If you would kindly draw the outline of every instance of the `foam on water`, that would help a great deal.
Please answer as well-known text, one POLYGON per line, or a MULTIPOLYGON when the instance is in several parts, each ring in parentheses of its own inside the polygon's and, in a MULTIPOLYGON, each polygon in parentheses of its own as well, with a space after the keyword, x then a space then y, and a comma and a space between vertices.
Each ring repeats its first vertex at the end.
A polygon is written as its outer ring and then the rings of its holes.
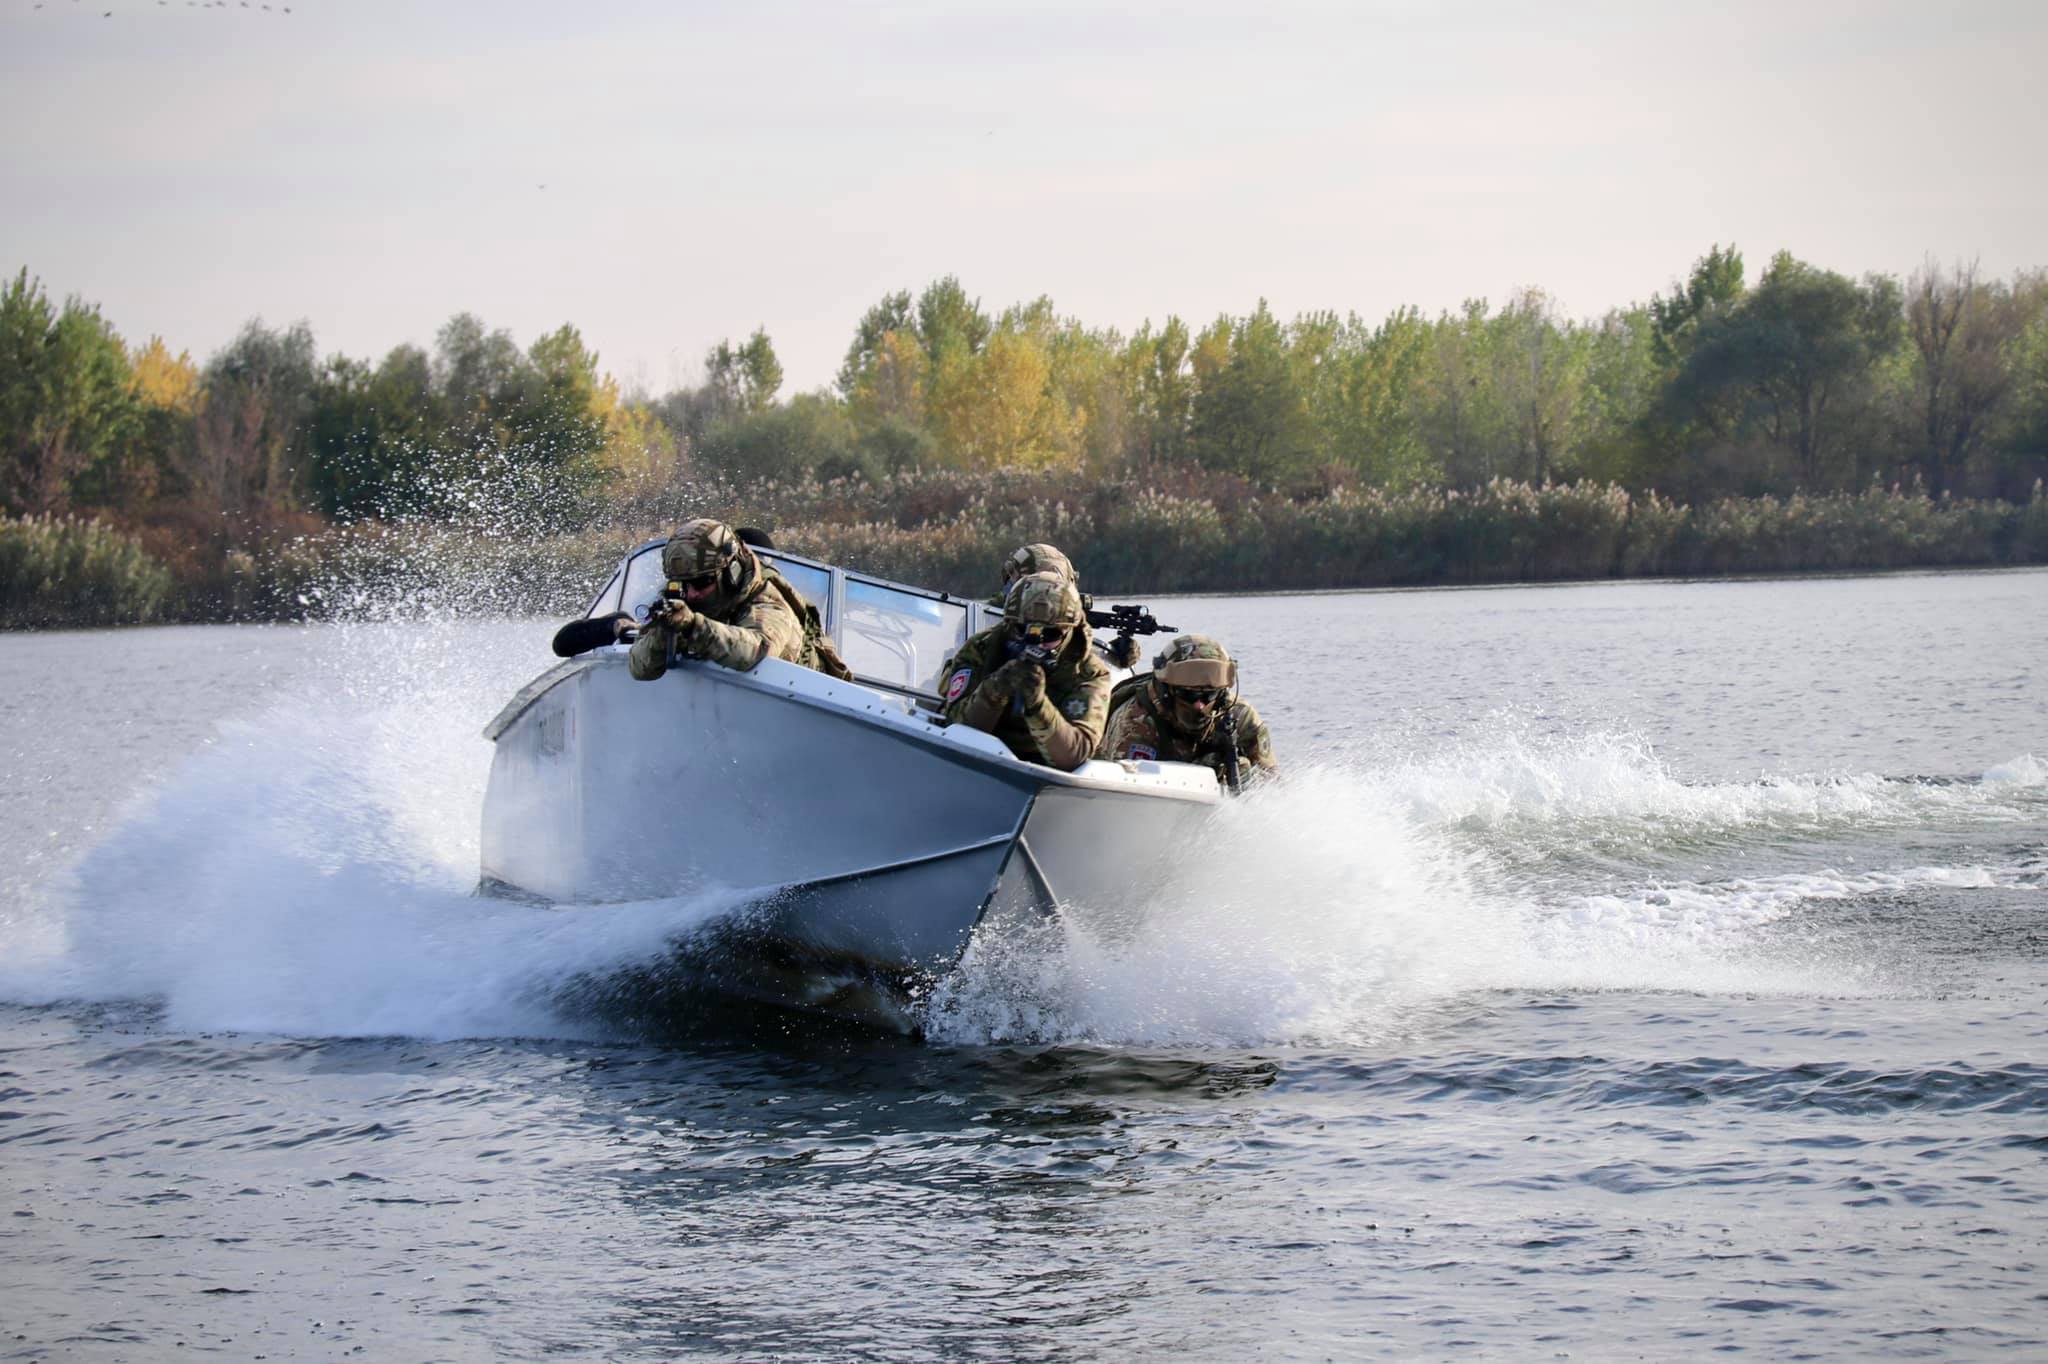
MULTIPOLYGON (((1759 932, 1821 904, 1923 886, 2024 885, 2009 867, 1916 865, 1666 883, 1646 874, 1595 887, 1542 869, 1620 829, 1633 846, 1716 834, 1763 839, 1934 822, 1983 825, 2041 810, 2043 765, 2024 754, 1970 782, 1897 781, 1874 776, 1764 777, 1749 783, 1686 784, 1639 741, 1601 733, 1543 740, 1503 723, 1433 753, 1291 771, 1286 781, 1225 806, 1138 916, 1092 916, 1085 905, 1060 921, 987 932, 924 1009, 932 1036, 961 1043, 1020 1038, 1183 1044, 1284 1044, 1390 1036, 1420 1026, 1448 1001, 1493 990, 1644 989, 1838 994, 1885 988, 1852 961, 1781 959, 1759 932)), ((431 626, 361 624, 306 633, 334 662, 314 693, 233 723, 8 924, 0 994, 12 1000, 161 998, 173 1027, 327 1035, 408 1034, 438 1037, 579 1031, 554 1002, 564 980, 641 962, 732 905, 714 897, 565 912, 475 898, 478 822, 491 751, 480 727, 544 658, 547 623, 467 622, 431 626)))
POLYGON ((491 754, 480 728, 545 650, 540 627, 471 622, 434 629, 359 624, 308 633, 335 658, 313 695, 284 699, 263 716, 226 722, 214 741, 161 786, 136 798, 114 833, 82 856, 5 926, 13 949, 0 960, 0 996, 27 1003, 67 998, 162 1000, 172 1027, 331 1035, 494 1035, 562 1033, 552 988, 579 973, 630 964, 660 953, 670 939, 733 907, 716 897, 610 906, 601 914, 583 914, 475 897, 480 807, 491 754))
POLYGON ((1528 873, 1523 864, 1582 840, 1587 825, 1617 819, 1686 836, 1700 820, 1781 836, 1788 807, 1805 823, 1820 806, 1833 824, 1852 824, 1855 809, 1886 821, 1969 809, 1994 820, 2008 812, 1997 793, 1970 787, 1834 778, 1684 789, 1638 746, 1600 735, 1553 746, 1548 757, 1509 734, 1494 748, 1475 738, 1440 759, 1373 770, 1310 769, 1220 811, 1208 838, 1188 852, 1135 931, 1099 933, 1083 913, 1057 925, 1012 926, 984 936, 931 1002, 931 1031, 953 1041, 1041 1039, 1233 1045, 1367 1041, 1407 1031, 1459 996, 1486 991, 1640 990, 1842 996, 1900 989, 1875 963, 1835 954, 1790 953, 1759 931, 1820 905, 1929 887, 1957 889, 2029 884, 2023 867, 1906 867, 1893 871, 1799 873, 1707 883, 1656 883, 1589 894, 1528 873), (1501 829, 1516 829, 1526 855, 1511 866, 1496 854, 1501 829), (1446 799, 1445 791, 1485 792, 1485 799, 1446 799), (1475 838, 1473 809, 1487 811, 1475 838))
POLYGON ((1922 824, 1954 816, 1969 820, 2028 817, 2033 798, 2048 782, 2040 761, 2025 754, 1985 772, 1980 782, 1902 779, 1865 773, 1801 774, 1760 773, 1753 781, 1684 781, 1641 737, 1614 733, 1535 734, 1525 720, 1504 711, 1472 736, 1423 755, 1397 757, 1381 766, 1379 779, 1427 823, 1525 831, 1532 826, 1574 826, 1579 833, 1654 830, 1663 838, 1774 828, 1811 832, 1832 828, 1922 824))

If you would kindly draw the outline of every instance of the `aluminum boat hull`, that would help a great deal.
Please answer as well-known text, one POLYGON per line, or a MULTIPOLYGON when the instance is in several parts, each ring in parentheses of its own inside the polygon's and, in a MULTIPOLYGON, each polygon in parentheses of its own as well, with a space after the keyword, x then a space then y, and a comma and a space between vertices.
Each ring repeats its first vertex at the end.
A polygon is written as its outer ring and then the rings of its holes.
POLYGON ((752 976, 727 972, 723 984, 779 1002, 808 1003, 803 979, 848 974, 897 984, 941 973, 957 962, 977 927, 991 915, 1110 914, 1132 908, 1154 861, 1170 855, 1220 800, 1209 771, 1177 764, 1092 762, 1069 774, 1018 760, 990 734, 939 724, 929 711, 892 689, 841 681, 770 658, 748 674, 686 660, 652 683, 631 679, 623 649, 604 649, 558 666, 526 687, 485 731, 497 744, 482 818, 483 889, 581 907, 723 892, 745 906, 726 930, 755 949, 762 968, 752 976))

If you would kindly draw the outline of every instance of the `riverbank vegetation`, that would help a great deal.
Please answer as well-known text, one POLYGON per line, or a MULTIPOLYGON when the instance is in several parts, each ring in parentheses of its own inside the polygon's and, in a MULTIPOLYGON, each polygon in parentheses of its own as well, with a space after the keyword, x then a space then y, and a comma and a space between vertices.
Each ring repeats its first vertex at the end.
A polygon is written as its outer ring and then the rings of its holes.
POLYGON ((333 609, 350 584, 414 582, 429 539, 493 562, 505 609, 562 610, 623 543, 704 509, 772 528, 784 546, 957 591, 984 591, 1001 554, 1025 539, 1061 543, 1100 591, 1242 590, 2048 562, 2048 274, 1988 280, 1967 264, 1854 280, 1781 253, 1752 279, 1735 249, 1716 247, 1647 303, 1575 320, 1538 290, 1429 317, 1405 308, 1377 321, 1317 312, 1282 321, 1264 305, 1194 327, 1173 316, 1128 335, 1060 315, 1049 299, 987 309, 952 277, 885 297, 858 320, 833 387, 784 396, 782 367, 765 332, 711 349, 702 383, 662 395, 623 392, 570 325, 522 345, 466 314, 443 326, 431 350, 402 344, 377 361, 319 353, 309 327, 254 323, 203 365, 156 337, 135 345, 81 298, 58 303, 23 269, 0 293, 0 624, 291 617, 333 609))

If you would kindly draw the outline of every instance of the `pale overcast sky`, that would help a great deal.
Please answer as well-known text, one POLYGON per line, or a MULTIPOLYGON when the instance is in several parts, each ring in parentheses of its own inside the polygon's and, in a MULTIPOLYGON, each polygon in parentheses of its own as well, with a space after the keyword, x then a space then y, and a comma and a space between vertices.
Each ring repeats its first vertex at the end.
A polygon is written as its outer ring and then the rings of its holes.
POLYGON ((2048 4, 2019 0, 1427 3, 1106 5, 1093 3, 389 3, 379 0, 190 4, 183 0, 0 0, 0 266, 95 302, 130 340, 158 334, 202 360, 251 317, 310 323, 322 349, 373 359, 466 309, 526 342, 567 320, 624 382, 658 392, 698 377, 706 347, 766 326, 797 389, 828 384, 861 313, 884 293, 953 273, 991 309, 1047 293, 1063 314, 1126 331, 1176 312, 1194 324, 1268 300, 1281 317, 1323 307, 1376 320, 1403 303, 1435 311, 1537 285, 1577 317, 1648 298, 1716 242, 1739 244, 1754 273, 1777 248, 1845 273, 1908 273, 1926 257, 1977 259, 1994 276, 2048 264, 2048 4))

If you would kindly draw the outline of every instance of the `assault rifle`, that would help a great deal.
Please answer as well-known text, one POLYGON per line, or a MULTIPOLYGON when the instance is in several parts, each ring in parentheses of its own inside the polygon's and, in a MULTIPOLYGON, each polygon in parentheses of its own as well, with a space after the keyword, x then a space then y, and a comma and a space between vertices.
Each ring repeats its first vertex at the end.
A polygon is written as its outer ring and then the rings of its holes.
POLYGON ((1090 627, 1115 630, 1116 638, 1104 651, 1110 662, 1118 667, 1134 667, 1141 656, 1134 636, 1140 634, 1148 635, 1174 631, 1175 627, 1159 623, 1146 607, 1135 605, 1116 605, 1107 610, 1086 609, 1085 616, 1090 627))
POLYGON ((1241 782, 1239 772, 1240 755, 1237 739, 1237 721, 1235 697, 1234 693, 1225 697, 1223 714, 1219 718, 1219 727, 1222 735, 1226 762, 1225 779, 1228 790, 1233 796, 1241 794, 1241 782))
MULTIPOLYGON (((551 648, 558 657, 571 658, 605 645, 634 642, 648 623, 624 612, 615 612, 606 615, 579 619, 565 624, 555 635, 551 648)), ((680 583, 670 581, 651 608, 665 607, 666 603, 683 599, 680 583)))
POLYGON ((1175 631, 1176 627, 1162 624, 1144 606, 1119 604, 1106 610, 1088 609, 1085 614, 1089 625, 1094 628, 1114 630, 1119 636, 1144 635, 1175 631))
MULTIPOLYGON (((1038 665, 1041 670, 1049 672, 1057 658, 1057 653, 1050 645, 1030 642, 1021 638, 1009 638, 1004 645, 1005 658, 1012 660, 1022 658, 1038 665)), ((1012 696, 1008 705, 1009 713, 1014 716, 1024 715, 1022 697, 1012 696)))

